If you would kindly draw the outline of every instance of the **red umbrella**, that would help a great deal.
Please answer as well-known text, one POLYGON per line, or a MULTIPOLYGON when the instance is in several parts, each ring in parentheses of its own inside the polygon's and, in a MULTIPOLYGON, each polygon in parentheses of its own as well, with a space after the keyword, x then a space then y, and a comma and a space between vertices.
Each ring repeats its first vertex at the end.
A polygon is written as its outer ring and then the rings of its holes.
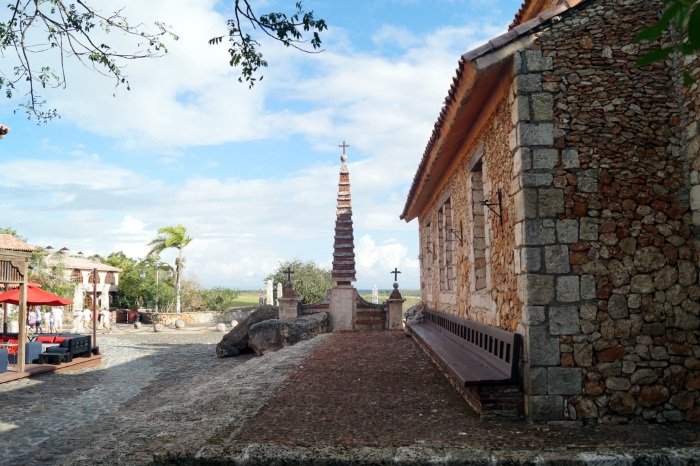
MULTIPOLYGON (((27 285, 27 305, 32 306, 38 305, 63 306, 73 304, 73 302, 54 294, 32 285, 27 285)), ((0 303, 4 303, 19 304, 19 288, 0 293, 0 303)))

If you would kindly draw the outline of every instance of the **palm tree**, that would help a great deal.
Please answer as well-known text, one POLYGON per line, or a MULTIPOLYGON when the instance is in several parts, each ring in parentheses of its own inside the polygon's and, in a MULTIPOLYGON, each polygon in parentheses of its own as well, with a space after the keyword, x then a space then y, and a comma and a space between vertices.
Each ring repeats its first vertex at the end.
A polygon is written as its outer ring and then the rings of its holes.
POLYGON ((161 228, 156 232, 160 235, 148 244, 153 248, 149 251, 148 256, 154 253, 159 254, 164 250, 170 248, 176 248, 179 250, 178 257, 175 262, 176 264, 175 272, 176 290, 176 312, 180 314, 181 310, 180 287, 181 272, 184 265, 183 249, 189 244, 192 238, 187 235, 186 229, 183 225, 179 224, 176 226, 166 226, 161 228))

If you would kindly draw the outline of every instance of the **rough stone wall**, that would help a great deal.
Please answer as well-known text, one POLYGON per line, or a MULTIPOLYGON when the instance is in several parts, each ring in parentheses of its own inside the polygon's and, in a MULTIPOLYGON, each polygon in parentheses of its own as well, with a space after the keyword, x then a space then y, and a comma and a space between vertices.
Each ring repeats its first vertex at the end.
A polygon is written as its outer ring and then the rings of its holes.
POLYGON ((515 331, 520 321, 520 305, 518 300, 513 247, 514 237, 514 206, 509 194, 512 190, 513 177, 512 158, 507 146, 508 136, 512 127, 509 105, 505 97, 486 125, 480 136, 460 157, 460 162, 450 175, 448 181, 426 214, 419 219, 422 263, 422 297, 428 306, 472 320, 503 328, 509 331, 515 331), (487 201, 495 202, 498 188, 502 193, 502 223, 494 213, 485 208, 487 239, 491 280, 486 280, 489 285, 482 293, 472 293, 471 286, 474 279, 470 254, 473 238, 472 188, 469 167, 471 158, 478 152, 483 147, 484 196, 487 201), (453 242, 453 251, 456 270, 454 291, 450 293, 441 292, 437 249, 439 204, 448 193, 451 199, 452 223, 455 230, 461 233, 462 242, 453 234, 448 239, 453 242), (425 226, 430 222, 430 233, 425 226), (436 254, 427 252, 426 246, 436 254), (427 291, 432 286, 432 293, 427 291))
POLYGON ((698 125, 700 114, 700 54, 693 57, 688 57, 683 64, 685 70, 695 78, 695 82, 689 87, 684 89, 682 95, 683 109, 681 130, 685 129, 685 133, 681 133, 681 144, 680 157, 686 157, 688 161, 689 182, 691 186, 690 199, 690 208, 692 215, 694 230, 696 251, 700 251, 700 129, 698 125))
POLYGON ((148 311, 140 311, 141 321, 148 324, 154 322, 154 316, 161 323, 165 325, 169 325, 174 323, 178 320, 182 320, 187 324, 222 323, 230 324, 231 320, 242 320, 252 311, 246 311, 234 310, 232 311, 210 312, 193 312, 171 313, 156 313, 148 311))
POLYGON ((496 305, 498 319, 494 322, 485 322, 512 332, 517 331, 521 323, 521 304, 517 289, 517 263, 513 246, 515 242, 515 206, 512 194, 517 189, 518 183, 512 176, 514 167, 513 158, 507 142, 513 126, 511 115, 511 107, 506 99, 493 118, 493 126, 484 140, 484 162, 487 168, 486 175, 488 181, 485 185, 485 200, 493 204, 497 201, 497 190, 500 189, 502 200, 500 208, 494 205, 493 209, 501 211, 501 220, 490 210, 485 211, 487 219, 487 230, 486 235, 489 239, 489 253, 488 263, 490 267, 490 287, 491 297, 496 305))
MULTIPOLYGON (((600 0, 589 4, 543 30, 534 46, 516 55, 514 117, 518 123, 510 140, 515 160, 522 168, 522 190, 516 195, 523 222, 515 229, 522 272, 519 285, 523 302, 523 331, 526 341, 526 408, 533 420, 597 420, 611 425, 641 418, 650 421, 700 421, 700 285, 698 281, 698 251, 689 202, 686 161, 679 155, 680 115, 670 69, 662 63, 639 70, 631 65, 648 49, 632 42, 639 29, 657 19, 661 2, 632 0, 600 0)), ((691 177, 698 184, 697 158, 691 177)), ((687 130, 697 134, 694 120, 687 130)), ((688 104, 688 111, 695 116, 693 104, 688 104)))

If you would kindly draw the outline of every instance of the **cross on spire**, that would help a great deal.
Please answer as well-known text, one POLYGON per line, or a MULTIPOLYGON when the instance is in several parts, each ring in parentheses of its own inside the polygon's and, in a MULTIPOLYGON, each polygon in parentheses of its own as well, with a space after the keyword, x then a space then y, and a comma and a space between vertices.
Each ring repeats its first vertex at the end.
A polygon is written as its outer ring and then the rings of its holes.
POLYGON ((397 281, 398 274, 402 273, 395 267, 395 270, 390 272, 390 274, 394 274, 395 278, 394 277, 394 281, 397 281))
POLYGON ((341 145, 338 145, 339 148, 340 146, 343 150, 343 155, 345 155, 345 149, 351 146, 349 145, 347 145, 345 141, 345 139, 341 145))
POLYGON ((291 274, 295 273, 291 270, 291 267, 287 267, 289 268, 283 273, 286 273, 287 275, 287 281, 290 285, 291 283, 291 274))

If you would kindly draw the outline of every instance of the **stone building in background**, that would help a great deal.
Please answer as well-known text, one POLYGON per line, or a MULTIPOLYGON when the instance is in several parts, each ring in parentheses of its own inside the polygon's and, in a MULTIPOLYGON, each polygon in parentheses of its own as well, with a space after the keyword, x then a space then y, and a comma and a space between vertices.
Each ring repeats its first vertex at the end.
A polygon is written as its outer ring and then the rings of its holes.
POLYGON ((54 267, 60 262, 63 266, 66 279, 75 284, 73 300, 73 309, 92 308, 95 294, 97 298, 96 309, 109 308, 113 296, 117 293, 121 269, 93 260, 85 258, 80 255, 72 256, 60 252, 47 257, 47 266, 54 267), (97 276, 93 275, 96 269, 97 276))
MULTIPOLYGON (((654 0, 525 0, 509 31, 461 57, 456 75, 415 176, 401 219, 419 221, 422 297, 427 306, 524 335, 523 384, 527 417, 534 420, 596 421, 611 424, 640 420, 700 422, 700 285, 698 276, 700 243, 700 165, 697 110, 700 99, 700 84, 684 89, 677 59, 639 69, 632 64, 652 46, 633 43, 635 35, 658 19, 663 2, 654 0)), ((685 60, 686 69, 698 77, 698 60, 685 60)))

